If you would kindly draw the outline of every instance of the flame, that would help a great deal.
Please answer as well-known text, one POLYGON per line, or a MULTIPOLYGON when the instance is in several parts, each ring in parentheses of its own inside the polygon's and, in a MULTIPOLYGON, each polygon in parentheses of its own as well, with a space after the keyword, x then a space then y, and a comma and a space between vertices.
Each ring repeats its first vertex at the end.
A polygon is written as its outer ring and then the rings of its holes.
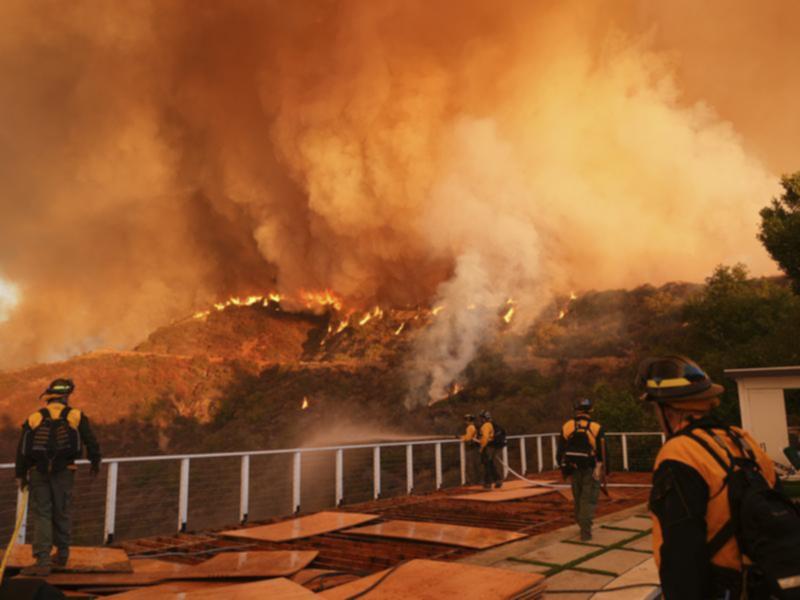
POLYGON ((268 301, 276 303, 280 303, 282 298, 282 296, 278 293, 270 293, 267 297, 268 301))
POLYGON ((372 314, 370 313, 366 313, 362 318, 362 319, 358 321, 359 326, 363 326, 364 325, 372 319, 372 314))
POLYGON ((394 335, 398 335, 404 330, 406 323, 407 322, 402 322, 399 327, 395 330, 394 335))
POLYGON ((374 318, 378 319, 383 317, 384 313, 382 309, 378 305, 370 312, 366 313, 358 323, 362 326, 374 318))
POLYGON ((305 410, 309 408, 309 402, 307 397, 303 397, 303 400, 301 406, 301 410, 305 410))
POLYGON ((456 382, 454 382, 451 387, 450 394, 452 396, 456 395, 462 391, 463 390, 463 386, 456 382))
POLYGON ((570 301, 572 301, 576 300, 578 296, 576 294, 574 291, 571 291, 569 297, 570 301))
POLYGON ((431 311, 434 316, 439 314, 440 312, 444 310, 445 306, 444 305, 440 305, 435 307, 431 311))
POLYGON ((204 310, 206 311, 202 311, 194 313, 193 318, 201 320, 206 318, 210 315, 211 311, 209 310, 204 310))
POLYGON ((559 312, 557 319, 560 320, 561 320, 565 317, 567 313, 566 310, 562 309, 559 312))
POLYGON ((337 334, 344 330, 344 329, 348 327, 349 323, 349 318, 340 322, 338 327, 336 330, 336 334, 337 334))
POLYGON ((306 304, 306 307, 311 308, 315 305, 326 307, 331 307, 337 310, 341 310, 342 306, 342 302, 340 298, 335 295, 335 293, 327 289, 321 292, 302 292, 301 295, 306 304))
POLYGON ((512 319, 515 312, 515 308, 514 306, 510 306, 502 318, 505 323, 510 323, 512 319))

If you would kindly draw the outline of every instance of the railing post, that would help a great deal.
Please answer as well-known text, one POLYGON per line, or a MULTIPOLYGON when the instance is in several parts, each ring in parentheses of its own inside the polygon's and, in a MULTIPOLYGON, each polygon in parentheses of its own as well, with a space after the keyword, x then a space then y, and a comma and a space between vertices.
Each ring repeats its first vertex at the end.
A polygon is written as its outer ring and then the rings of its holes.
POLYGON ((16 518, 19 518, 20 513, 23 513, 21 524, 16 541, 17 544, 24 544, 26 540, 26 535, 28 511, 28 501, 23 502, 24 497, 22 492, 18 487, 17 493, 16 518))
POLYGON ((664 434, 663 431, 660 435, 661 443, 662 447, 665 444, 666 440, 665 432, 664 434))
POLYGON ((509 470, 508 461, 508 447, 506 444, 502 449, 503 471, 503 481, 507 478, 509 470))
POLYGON ((558 466, 557 453, 557 436, 552 434, 551 439, 551 443, 552 459, 553 469, 557 469, 559 465, 558 466))
POLYGON ((629 468, 628 453, 627 436, 624 432, 621 435, 622 443, 623 465, 623 470, 628 472, 629 468))
POLYGON ((520 441, 520 463, 521 473, 523 476, 527 474, 527 466, 526 445, 526 441, 524 437, 521 437, 519 443, 520 441))
POLYGON ((407 494, 412 494, 414 487, 414 481, 413 458, 413 445, 409 444, 406 447, 406 482, 407 494))
POLYGON ((240 496, 240 505, 239 518, 241 525, 247 522, 249 511, 249 495, 250 473, 250 455, 243 455, 241 459, 240 496))
POLYGON ((373 496, 376 500, 380 498, 381 494, 381 451, 380 446, 375 446, 373 449, 373 496))
POLYGON ((542 473, 543 469, 543 451, 542 436, 538 435, 536 439, 537 445, 538 472, 542 473))
POLYGON ((104 543, 108 544, 112 543, 115 531, 115 521, 117 498, 118 476, 118 470, 119 462, 108 462, 105 510, 104 531, 104 543))
POLYGON ((181 459, 180 473, 179 504, 178 527, 179 532, 186 532, 188 517, 189 489, 189 482, 190 458, 181 459))
POLYGON ((297 451, 293 455, 293 488, 292 501, 293 505, 292 512, 296 514, 300 512, 301 504, 301 452, 297 451))
POLYGON ((460 471, 461 486, 466 485, 466 455, 465 444, 462 440, 459 444, 460 471))
POLYGON ((442 448, 441 443, 435 443, 435 486, 436 490, 440 490, 442 487, 442 448))
POLYGON ((343 450, 340 448, 336 450, 335 467, 335 503, 337 507, 341 506, 343 502, 343 450))

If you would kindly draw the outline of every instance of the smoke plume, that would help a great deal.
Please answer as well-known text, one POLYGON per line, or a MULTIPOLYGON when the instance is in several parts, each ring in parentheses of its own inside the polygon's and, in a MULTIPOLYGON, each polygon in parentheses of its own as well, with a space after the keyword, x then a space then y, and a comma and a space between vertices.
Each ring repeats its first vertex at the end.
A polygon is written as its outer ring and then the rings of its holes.
MULTIPOLYGON (((140 340, 154 327, 233 294, 333 289, 351 305, 439 303, 446 307, 421 343, 420 373, 432 381, 434 396, 462 369, 497 322, 497 310, 511 297, 518 303, 517 328, 528 323, 555 290, 701 279, 719 262, 745 261, 757 274, 774 270, 754 237, 758 210, 775 193, 775 175, 760 161, 766 158, 702 97, 703 84, 693 80, 692 97, 681 96, 681 58, 675 58, 666 17, 633 2, 618 3, 615 15, 604 2, 515 2, 388 0, 229 1, 37 2, 10 0, 0 4, 0 104, 6 119, 0 138, 1 276, 19 287, 19 301, 1 328, 0 364, 9 366, 105 346, 126 347, 140 340)), ((759 45, 769 44, 773 31, 766 25, 757 31, 759 45)))

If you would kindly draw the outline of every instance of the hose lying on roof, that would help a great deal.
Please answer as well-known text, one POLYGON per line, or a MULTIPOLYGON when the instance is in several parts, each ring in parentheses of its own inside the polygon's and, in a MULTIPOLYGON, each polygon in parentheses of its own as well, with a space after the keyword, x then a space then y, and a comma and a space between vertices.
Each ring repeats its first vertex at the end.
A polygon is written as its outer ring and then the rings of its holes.
MULTIPOLYGON (((528 482, 534 486, 543 487, 554 489, 571 489, 570 484, 552 484, 529 479, 517 472, 503 461, 504 460, 498 458, 500 464, 516 477, 521 480, 528 482)), ((652 488, 652 484, 636 484, 616 483, 607 484, 609 488, 652 488)))

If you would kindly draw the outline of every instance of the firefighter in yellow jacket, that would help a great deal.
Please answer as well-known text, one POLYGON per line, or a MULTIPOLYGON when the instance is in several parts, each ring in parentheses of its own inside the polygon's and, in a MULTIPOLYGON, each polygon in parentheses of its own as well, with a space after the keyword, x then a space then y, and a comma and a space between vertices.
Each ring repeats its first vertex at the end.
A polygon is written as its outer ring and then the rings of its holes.
MULTIPOLYGON (((746 568, 736 537, 731 533, 736 526, 729 503, 727 470, 734 459, 750 457, 769 485, 776 487, 776 474, 771 460, 748 433, 736 427, 727 427, 709 414, 718 403, 724 387, 712 382, 699 366, 685 357, 669 356, 648 359, 641 364, 638 381, 644 389, 643 399, 653 403, 663 430, 668 438, 656 457, 650 505, 654 518, 654 557, 658 566, 664 596, 667 600, 736 599, 747 595, 746 568)), ((748 597, 770 597, 756 594, 748 597)))
POLYGON ((469 484, 479 484, 481 480, 480 471, 480 445, 475 416, 471 414, 464 415, 465 425, 465 433, 458 438, 464 443, 465 451, 465 459, 466 463, 465 468, 466 479, 469 484))
POLYGON ((605 473, 605 434, 602 426, 591 418, 593 404, 590 398, 583 398, 574 403, 574 417, 562 425, 557 454, 557 461, 561 467, 563 476, 570 479, 573 494, 575 518, 580 528, 580 540, 585 541, 592 540, 592 524, 597 505, 602 480, 605 473))
POLYGON ((72 500, 76 468, 75 461, 81 458, 85 446, 91 465, 90 473, 94 476, 98 474, 102 457, 99 446, 85 414, 69 405, 68 400, 75 387, 71 379, 60 378, 53 381, 42 395, 47 406, 30 415, 23 425, 16 458, 16 476, 21 490, 30 487, 30 505, 33 528, 32 549, 36 564, 22 571, 24 575, 43 577, 50 575, 52 566, 65 567, 68 561, 71 540, 72 500), (54 545, 56 549, 55 557, 50 556, 54 545))

